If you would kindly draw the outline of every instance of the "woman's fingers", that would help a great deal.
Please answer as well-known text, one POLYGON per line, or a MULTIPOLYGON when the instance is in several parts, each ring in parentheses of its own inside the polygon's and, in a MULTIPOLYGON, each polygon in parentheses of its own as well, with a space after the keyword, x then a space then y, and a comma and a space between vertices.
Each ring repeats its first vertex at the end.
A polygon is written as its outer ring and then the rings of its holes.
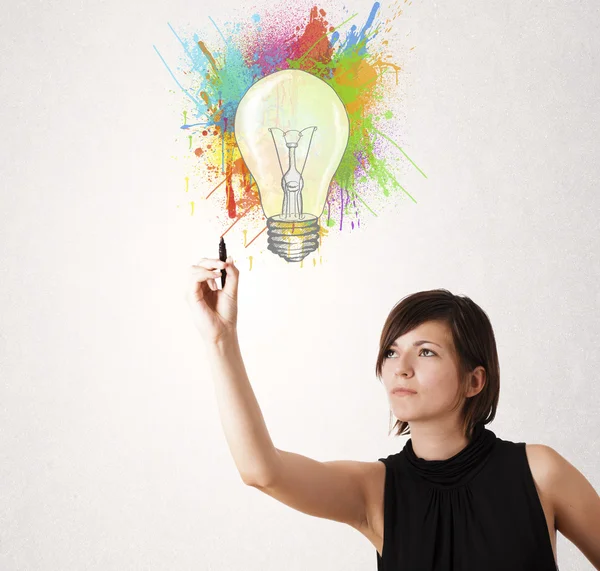
POLYGON ((205 282, 212 291, 216 291, 219 289, 215 280, 222 277, 221 270, 226 269, 228 276, 227 283, 231 285, 227 286, 228 291, 236 292, 239 271, 233 263, 233 260, 230 255, 225 263, 219 259, 205 258, 201 258, 196 265, 191 266, 189 272, 189 276, 192 283, 192 287, 195 292, 198 300, 198 293, 202 298, 201 289, 201 284, 205 282))
POLYGON ((221 277, 221 270, 216 268, 216 270, 198 266, 192 266, 190 270, 190 274, 192 278, 198 282, 205 281, 217 277, 221 277))
POLYGON ((200 301, 204 296, 203 288, 202 284, 205 283, 212 291, 216 291, 217 287, 215 282, 215 278, 221 277, 221 270, 219 269, 215 270, 200 266, 191 266, 189 270, 188 277, 189 282, 186 288, 185 296, 189 303, 200 301))
POLYGON ((193 268, 198 267, 202 267, 210 270, 218 268, 219 269, 225 269, 225 262, 218 260, 220 259, 215 259, 201 258, 195 266, 192 266, 193 268))

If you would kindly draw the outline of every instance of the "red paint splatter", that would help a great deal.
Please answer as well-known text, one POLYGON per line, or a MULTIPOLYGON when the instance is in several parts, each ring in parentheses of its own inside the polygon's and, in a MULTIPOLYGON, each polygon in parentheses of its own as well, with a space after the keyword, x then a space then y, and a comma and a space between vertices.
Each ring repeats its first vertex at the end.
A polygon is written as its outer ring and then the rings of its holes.
POLYGON ((238 206, 242 212, 259 201, 257 194, 252 191, 252 186, 250 182, 250 173, 243 159, 240 157, 235 160, 228 162, 226 168, 226 185, 225 189, 226 195, 226 206, 229 218, 236 218, 237 214, 238 206), (236 188, 239 184, 243 189, 243 195, 236 203, 235 195, 233 191, 233 180, 235 176, 236 182, 236 188))
POLYGON ((203 153, 204 151, 200 148, 196 148, 194 151, 195 155, 198 157, 200 157, 203 153))
POLYGON ((231 162, 228 162, 226 166, 226 185, 225 189, 226 195, 226 207, 228 214, 229 218, 236 218, 236 203, 232 184, 233 168, 231 162))
POLYGON ((321 64, 328 64, 331 60, 333 49, 329 43, 326 23, 323 18, 326 13, 315 6, 311 9, 309 21, 304 31, 293 47, 292 59, 297 59, 302 58, 301 67, 304 71, 311 71, 317 62, 321 64))

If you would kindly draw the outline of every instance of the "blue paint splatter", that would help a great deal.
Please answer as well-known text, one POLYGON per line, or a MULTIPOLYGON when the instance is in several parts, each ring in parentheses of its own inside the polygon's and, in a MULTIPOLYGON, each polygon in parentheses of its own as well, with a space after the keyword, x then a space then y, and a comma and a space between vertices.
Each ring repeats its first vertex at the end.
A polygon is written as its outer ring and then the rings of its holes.
POLYGON ((375 1, 367 20, 359 33, 356 32, 357 28, 357 25, 352 25, 350 30, 347 34, 345 42, 340 47, 340 51, 352 50, 357 44, 362 43, 362 46, 357 53, 361 56, 367 55, 367 44, 378 35, 377 31, 368 37, 366 37, 372 25, 376 15, 380 7, 380 3, 375 1))

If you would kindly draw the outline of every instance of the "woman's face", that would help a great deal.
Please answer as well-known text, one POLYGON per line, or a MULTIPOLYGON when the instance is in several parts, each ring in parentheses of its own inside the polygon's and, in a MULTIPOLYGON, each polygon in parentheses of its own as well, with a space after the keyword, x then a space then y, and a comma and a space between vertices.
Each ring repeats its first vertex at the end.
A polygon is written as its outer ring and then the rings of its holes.
POLYGON ((458 358, 453 344, 451 332, 446 323, 439 321, 428 321, 396 339, 393 345, 387 349, 382 367, 382 378, 390 403, 390 407, 396 418, 405 422, 427 420, 458 415, 460 410, 451 411, 455 405, 459 386, 458 358), (394 389, 401 386, 417 392, 413 394, 393 393, 394 389))

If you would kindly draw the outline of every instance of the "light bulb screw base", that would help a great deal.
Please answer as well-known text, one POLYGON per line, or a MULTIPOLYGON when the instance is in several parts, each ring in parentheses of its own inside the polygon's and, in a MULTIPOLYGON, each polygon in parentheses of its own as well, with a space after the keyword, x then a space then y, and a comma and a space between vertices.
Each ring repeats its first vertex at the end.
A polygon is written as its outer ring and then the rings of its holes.
POLYGON ((279 215, 268 218, 267 223, 268 245, 268 250, 278 255, 289 262, 300 262, 308 255, 317 249, 319 245, 319 234, 320 228, 317 216, 305 213, 302 219, 287 219, 279 215))

